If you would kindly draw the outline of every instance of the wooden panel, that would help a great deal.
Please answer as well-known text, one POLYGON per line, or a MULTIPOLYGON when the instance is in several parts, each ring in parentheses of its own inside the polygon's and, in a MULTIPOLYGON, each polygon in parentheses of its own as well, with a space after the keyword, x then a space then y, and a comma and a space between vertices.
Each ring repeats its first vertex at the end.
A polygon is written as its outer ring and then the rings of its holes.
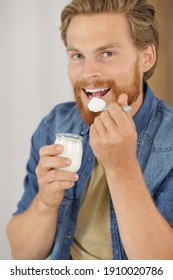
POLYGON ((159 57, 158 63, 157 67, 153 76, 149 81, 150 86, 151 86, 155 93, 158 97, 165 100, 166 98, 166 59, 165 40, 165 5, 165 1, 159 0, 150 0, 149 2, 153 4, 156 10, 156 14, 159 27, 160 40, 159 57))
POLYGON ((172 75, 173 71, 173 30, 172 32, 173 24, 173 18, 172 14, 173 10, 173 0, 149 0, 149 2, 153 4, 155 8, 158 21, 160 38, 159 61, 157 66, 156 71, 153 76, 149 81, 149 83, 153 89, 156 95, 157 96, 165 101, 170 105, 173 106, 173 79, 172 75))
POLYGON ((166 6, 165 11, 166 29, 165 35, 166 49, 166 72, 165 70, 166 76, 166 100, 172 107, 173 105, 173 14, 172 16, 173 8, 173 1, 171 0, 165 0, 165 4, 166 6))

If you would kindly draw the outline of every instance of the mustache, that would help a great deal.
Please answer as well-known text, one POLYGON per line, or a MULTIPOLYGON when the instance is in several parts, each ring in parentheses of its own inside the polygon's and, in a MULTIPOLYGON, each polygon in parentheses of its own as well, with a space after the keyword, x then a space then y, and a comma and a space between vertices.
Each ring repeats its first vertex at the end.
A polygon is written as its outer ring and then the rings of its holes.
POLYGON ((75 88, 73 89, 85 88, 91 86, 97 88, 103 87, 107 88, 111 88, 115 86, 116 82, 112 79, 108 79, 110 80, 95 80, 91 82, 92 81, 85 80, 81 80, 74 82, 73 87, 75 88))

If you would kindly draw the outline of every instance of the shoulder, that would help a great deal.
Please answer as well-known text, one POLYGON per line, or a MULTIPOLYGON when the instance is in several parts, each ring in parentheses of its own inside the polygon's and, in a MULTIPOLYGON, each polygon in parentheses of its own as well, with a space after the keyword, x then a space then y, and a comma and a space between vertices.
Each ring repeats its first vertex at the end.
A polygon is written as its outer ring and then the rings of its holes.
POLYGON ((157 104, 153 120, 151 123, 150 131, 154 132, 155 135, 153 145, 153 149, 164 150, 172 150, 173 152, 173 108, 170 107, 164 102, 163 101, 156 98, 157 102, 157 104))
POLYGON ((51 111, 44 119, 42 126, 45 128, 51 124, 52 127, 53 123, 58 121, 59 122, 64 123, 69 120, 71 120, 71 121, 76 118, 79 118, 80 116, 78 111, 77 106, 75 102, 69 102, 65 103, 62 103, 55 106, 51 111))
POLYGON ((61 119, 62 122, 65 119, 63 118, 67 119, 70 118, 75 115, 77 116, 79 115, 78 112, 77 106, 75 102, 66 102, 68 103, 63 103, 56 105, 44 119, 43 123, 43 127, 50 124, 51 123, 52 125, 52 121, 55 121, 61 119))
POLYGON ((163 101, 157 98, 156 97, 157 103, 157 112, 166 117, 166 120, 168 117, 168 120, 173 118, 173 108, 169 106, 163 101))
POLYGON ((46 141, 43 142, 49 143, 53 143, 55 139, 55 134, 59 132, 69 132, 73 133, 73 130, 76 126, 77 125, 82 122, 76 103, 77 102, 69 102, 65 103, 62 103, 57 105, 51 110, 49 114, 45 116, 39 125, 36 131, 36 134, 38 134, 40 139, 41 138, 46 141))

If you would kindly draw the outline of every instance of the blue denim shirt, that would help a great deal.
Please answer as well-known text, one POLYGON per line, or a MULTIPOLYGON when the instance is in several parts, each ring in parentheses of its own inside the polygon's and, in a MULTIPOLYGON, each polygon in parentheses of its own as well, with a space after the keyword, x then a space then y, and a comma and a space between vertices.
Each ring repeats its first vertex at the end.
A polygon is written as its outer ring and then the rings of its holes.
MULTIPOLYGON (((27 209, 38 192, 37 178, 35 174, 35 169, 39 160, 39 150, 42 146, 54 143, 56 132, 69 132, 79 134, 83 137, 83 148, 84 152, 81 167, 78 173, 79 179, 73 188, 66 190, 64 198, 59 208, 57 220, 57 230, 54 244, 50 258, 53 259, 69 259, 70 251, 70 247, 73 241, 74 234, 76 227, 78 212, 80 207, 80 203, 83 191, 91 175, 94 165, 95 157, 89 144, 89 127, 83 121, 80 116, 75 102, 71 102, 57 105, 42 121, 33 136, 32 141, 30 157, 27 166, 27 174, 24 184, 25 188, 23 196, 18 204, 18 209, 16 213, 20 213, 27 209)), ((144 177, 146 184, 157 207, 169 224, 173 226, 173 110, 166 105, 154 96, 149 86, 145 84, 145 98, 143 104, 135 116, 134 119, 138 135, 137 146, 137 155, 144 177)), ((112 244, 113 259, 127 259, 127 257, 122 243, 112 202, 110 197, 110 213, 112 244)))

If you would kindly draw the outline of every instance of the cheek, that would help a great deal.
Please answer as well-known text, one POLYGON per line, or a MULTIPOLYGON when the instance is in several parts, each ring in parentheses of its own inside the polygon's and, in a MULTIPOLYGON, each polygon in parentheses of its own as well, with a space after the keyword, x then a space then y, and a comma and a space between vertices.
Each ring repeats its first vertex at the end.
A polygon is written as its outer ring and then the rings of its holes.
POLYGON ((72 80, 73 78, 73 71, 71 66, 68 62, 68 71, 67 71, 69 79, 72 80))
POLYGON ((136 57, 132 57, 130 58, 126 55, 124 56, 120 56, 115 59, 117 60, 113 62, 115 63, 106 64, 106 65, 105 69, 107 70, 107 74, 113 79, 116 79, 120 81, 121 82, 126 81, 130 78, 133 77, 134 67, 136 61, 136 57))
POLYGON ((71 81, 75 81, 79 79, 80 73, 80 68, 79 66, 75 64, 70 64, 69 62, 68 67, 68 76, 71 81))
POLYGON ((104 72, 106 76, 112 79, 119 80, 117 79, 123 80, 127 75, 128 74, 129 76, 129 69, 130 69, 129 65, 126 64, 128 63, 124 63, 117 61, 117 63, 104 63, 103 68, 104 72))
POLYGON ((115 69, 116 68, 112 68, 110 71, 109 77, 116 81, 119 86, 124 86, 124 84, 127 84, 132 81, 132 80, 134 76, 134 66, 132 67, 128 67, 124 65, 123 67, 121 66, 119 66, 119 67, 115 69))

